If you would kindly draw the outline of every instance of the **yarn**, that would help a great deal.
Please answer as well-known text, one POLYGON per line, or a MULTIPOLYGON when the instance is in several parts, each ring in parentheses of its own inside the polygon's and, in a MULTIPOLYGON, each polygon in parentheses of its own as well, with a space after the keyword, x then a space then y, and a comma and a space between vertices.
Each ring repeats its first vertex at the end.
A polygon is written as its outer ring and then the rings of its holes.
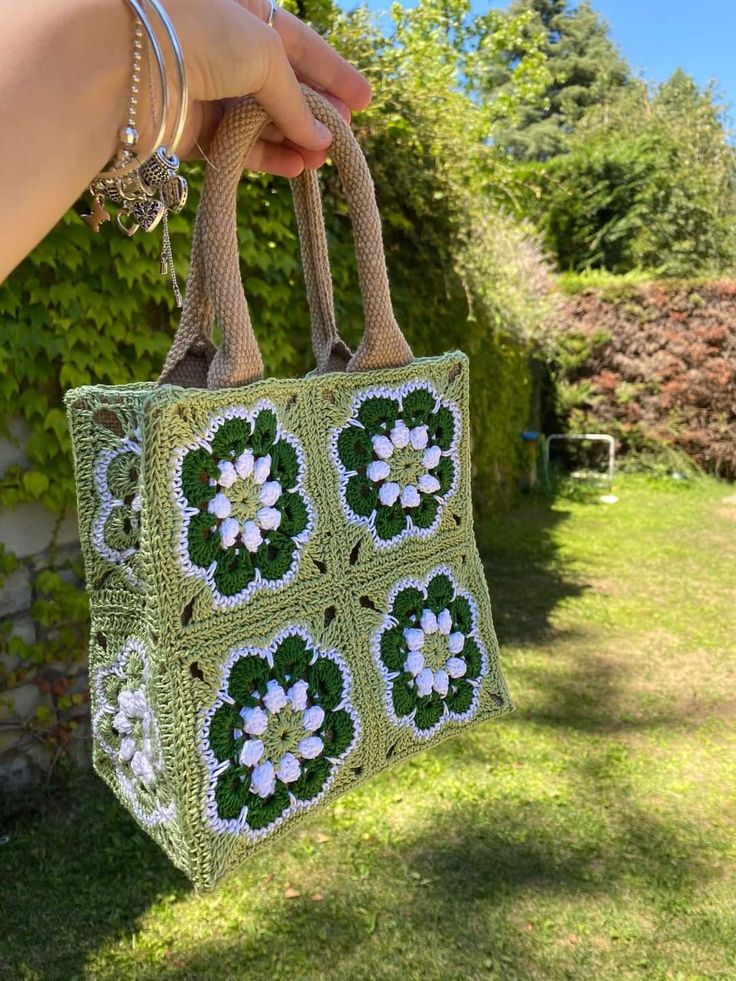
POLYGON ((365 778, 468 725, 507 712, 511 706, 500 672, 483 570, 473 542, 470 494, 467 365, 464 355, 453 354, 370 373, 313 376, 299 381, 267 381, 219 392, 150 385, 81 388, 67 396, 77 471, 80 529, 92 609, 91 671, 96 768, 149 832, 199 887, 209 887, 264 840, 276 838, 309 811, 365 778), (370 462, 408 451, 441 483, 438 491, 420 494, 420 507, 381 504, 376 483, 365 475, 370 462), (113 730, 121 690, 145 695, 150 718, 153 781, 146 785, 146 757, 139 757, 138 775, 120 754, 124 733, 113 730), (241 542, 248 488, 254 491, 252 508, 270 507, 281 515, 278 527, 261 529, 262 541, 253 553, 241 542), (130 512, 138 516, 139 536, 118 541, 116 526, 130 512), (244 711, 265 712, 267 725, 261 734, 246 733, 244 711), (218 493, 231 504, 227 518, 208 509, 218 493), (412 449, 411 432, 425 426, 427 446, 412 449), (221 530, 228 519, 238 522, 237 544, 221 530), (115 419, 114 429, 98 424, 100 409, 115 419), (422 527, 424 509, 431 500, 430 521, 422 527), (98 548, 101 527, 109 548, 98 548), (188 671, 195 660, 200 678, 188 671))
POLYGON ((341 495, 348 519, 369 529, 378 548, 392 547, 412 537, 425 538, 433 533, 440 521, 443 508, 456 489, 457 447, 462 430, 460 413, 455 405, 442 399, 429 382, 416 379, 396 389, 372 388, 361 391, 353 401, 351 419, 332 435, 331 450, 340 478, 341 495))

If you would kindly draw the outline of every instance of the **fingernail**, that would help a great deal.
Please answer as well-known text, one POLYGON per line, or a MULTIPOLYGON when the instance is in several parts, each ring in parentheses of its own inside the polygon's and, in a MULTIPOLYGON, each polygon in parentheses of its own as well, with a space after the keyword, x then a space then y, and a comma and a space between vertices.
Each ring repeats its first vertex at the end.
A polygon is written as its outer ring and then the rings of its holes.
POLYGON ((318 135, 321 140, 331 142, 332 140, 332 134, 328 128, 320 121, 316 121, 315 127, 318 135))

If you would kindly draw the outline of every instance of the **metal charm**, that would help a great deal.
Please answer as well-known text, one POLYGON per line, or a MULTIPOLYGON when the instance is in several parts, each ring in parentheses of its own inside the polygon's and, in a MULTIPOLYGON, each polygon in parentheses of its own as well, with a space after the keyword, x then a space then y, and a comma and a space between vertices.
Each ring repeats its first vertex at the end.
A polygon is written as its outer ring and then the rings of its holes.
POLYGON ((169 272, 177 305, 181 305, 181 296, 178 288, 166 218, 169 212, 178 213, 184 208, 187 199, 188 187, 186 180, 178 174, 179 160, 175 154, 168 154, 163 145, 136 169, 120 176, 97 179, 90 186, 93 202, 91 213, 82 217, 95 232, 103 222, 110 219, 110 214, 105 208, 105 202, 111 202, 119 208, 116 220, 120 232, 130 238, 140 229, 150 233, 163 222, 164 232, 161 267, 163 273, 169 272))
POLYGON ((110 220, 111 216, 104 206, 104 197, 98 196, 93 196, 92 209, 90 213, 81 215, 82 219, 95 233, 99 233, 100 227, 103 223, 110 220))

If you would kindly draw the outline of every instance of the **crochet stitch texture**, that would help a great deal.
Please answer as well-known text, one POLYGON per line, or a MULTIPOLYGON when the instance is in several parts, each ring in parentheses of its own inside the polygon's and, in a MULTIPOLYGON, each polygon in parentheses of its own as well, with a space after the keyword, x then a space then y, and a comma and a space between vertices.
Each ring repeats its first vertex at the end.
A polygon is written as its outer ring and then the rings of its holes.
POLYGON ((151 384, 83 387, 66 395, 76 464, 80 529, 91 607, 90 661, 95 769, 197 887, 208 888, 262 843, 276 839, 312 811, 377 772, 472 724, 505 713, 512 707, 500 670, 488 592, 472 529, 467 358, 455 353, 387 369, 319 374, 296 380, 271 379, 220 392, 151 384))

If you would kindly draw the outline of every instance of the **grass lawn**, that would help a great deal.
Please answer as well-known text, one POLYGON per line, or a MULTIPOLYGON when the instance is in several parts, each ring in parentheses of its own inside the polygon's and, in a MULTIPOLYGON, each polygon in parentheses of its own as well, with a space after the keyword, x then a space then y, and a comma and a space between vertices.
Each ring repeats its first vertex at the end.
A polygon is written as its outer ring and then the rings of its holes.
POLYGON ((349 795, 228 879, 212 894, 197 896, 95 778, 0 829, 10 840, 0 847, 0 976, 14 979, 133 978, 230 979, 534 979, 648 979, 736 979, 736 726, 736 603, 736 497, 733 488, 707 479, 686 485, 627 476, 617 483, 618 504, 607 506, 592 498, 531 499, 489 530, 488 567, 507 677, 518 711, 423 754, 349 795))

